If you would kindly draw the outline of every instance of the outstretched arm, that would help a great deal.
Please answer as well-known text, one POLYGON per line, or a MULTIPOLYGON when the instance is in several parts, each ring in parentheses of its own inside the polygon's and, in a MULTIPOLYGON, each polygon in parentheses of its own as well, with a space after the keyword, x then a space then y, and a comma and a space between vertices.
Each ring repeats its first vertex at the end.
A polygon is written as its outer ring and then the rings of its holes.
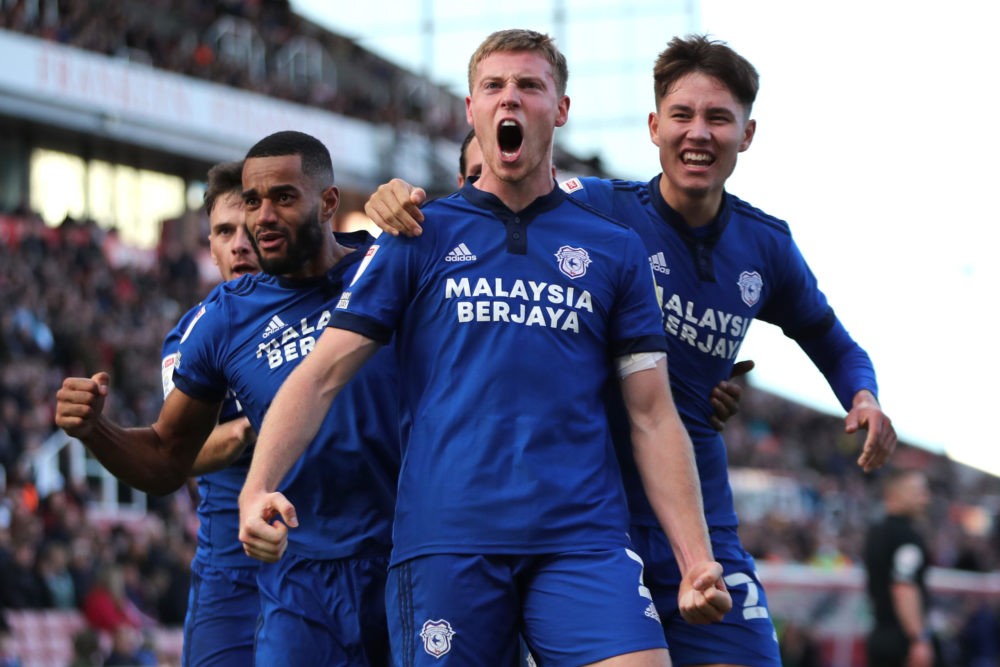
POLYGON ((80 439, 108 471, 134 488, 156 495, 169 493, 179 488, 190 474, 197 454, 216 422, 220 406, 193 399, 180 391, 172 391, 165 400, 158 419, 152 426, 139 428, 124 428, 103 415, 104 404, 110 389, 110 375, 100 371, 91 378, 66 378, 58 392, 55 423, 69 435, 80 439))
POLYGON ((390 235, 397 236, 402 232, 405 236, 419 236, 422 232, 420 224, 425 219, 419 207, 427 198, 424 189, 414 187, 401 179, 393 179, 387 183, 380 185, 365 204, 365 213, 378 227, 390 235))
POLYGON ((857 463, 865 472, 871 472, 886 463, 896 447, 896 435, 890 420, 883 412, 876 396, 877 388, 874 368, 869 356, 850 336, 839 320, 834 319, 829 329, 821 337, 797 341, 824 376, 847 412, 845 427, 846 433, 854 433, 861 429, 867 429, 868 434, 857 463))
POLYGON ((621 382, 623 395, 631 423, 633 454, 649 501, 669 538, 683 578, 679 594, 679 603, 682 616, 690 622, 699 623, 718 621, 733 605, 725 586, 721 564, 715 562, 704 516, 700 485, 691 442, 675 408, 668 384, 665 359, 660 359, 654 367, 636 371, 624 377, 621 382))
POLYGON ((275 562, 282 556, 287 542, 287 530, 298 525, 295 508, 276 488, 316 435, 334 398, 378 347, 375 341, 343 329, 329 328, 323 332, 312 351, 287 378, 277 393, 264 419, 244 486, 239 498, 240 514, 240 538, 248 555, 266 562, 275 562), (280 515, 282 522, 275 521, 280 515))

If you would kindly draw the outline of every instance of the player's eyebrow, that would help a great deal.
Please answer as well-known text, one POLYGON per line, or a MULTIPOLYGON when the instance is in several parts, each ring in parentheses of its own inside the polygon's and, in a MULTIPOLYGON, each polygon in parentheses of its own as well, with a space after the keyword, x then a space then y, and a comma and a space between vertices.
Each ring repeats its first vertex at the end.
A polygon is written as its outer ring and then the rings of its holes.
POLYGON ((736 117, 731 108, 724 106, 712 106, 714 107, 709 107, 707 111, 711 114, 722 115, 729 117, 736 117))
MULTIPOLYGON (((300 191, 294 185, 288 184, 282 184, 268 188, 266 193, 270 199, 280 194, 291 193, 296 194, 300 191)), ((242 192, 242 196, 244 200, 251 197, 259 197, 260 195, 256 188, 251 188, 242 192)))
MULTIPOLYGON (((705 109, 705 113, 712 115, 724 115, 730 117, 735 117, 731 109, 725 106, 712 106, 705 109)), ((696 108, 690 104, 682 103, 675 103, 669 105, 667 108, 668 111, 683 112, 693 114, 696 112, 696 108)))

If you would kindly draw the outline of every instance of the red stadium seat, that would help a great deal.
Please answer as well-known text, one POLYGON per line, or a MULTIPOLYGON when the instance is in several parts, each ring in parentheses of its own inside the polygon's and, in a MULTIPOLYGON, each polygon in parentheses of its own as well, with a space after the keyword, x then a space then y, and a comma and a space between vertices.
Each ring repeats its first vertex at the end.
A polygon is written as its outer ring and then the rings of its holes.
POLYGON ((64 667, 73 660, 73 637, 87 625, 82 614, 75 610, 43 610, 21 611, 9 610, 5 616, 11 628, 11 650, 22 659, 25 667, 64 667))

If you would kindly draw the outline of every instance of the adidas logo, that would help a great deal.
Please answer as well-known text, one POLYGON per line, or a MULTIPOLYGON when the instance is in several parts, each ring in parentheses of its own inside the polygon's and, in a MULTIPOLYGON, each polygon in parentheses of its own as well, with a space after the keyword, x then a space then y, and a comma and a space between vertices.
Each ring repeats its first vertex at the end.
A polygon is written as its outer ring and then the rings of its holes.
POLYGON ((461 243, 449 252, 445 259, 448 262, 462 262, 475 261, 478 257, 471 252, 465 243, 461 243))
POLYGON ((278 332, 286 326, 279 316, 274 315, 271 319, 263 333, 262 337, 265 339, 278 332))
POLYGON ((654 603, 650 602, 644 612, 645 616, 658 622, 661 622, 661 619, 655 607, 654 603))
POLYGON ((648 257, 652 270, 667 275, 671 272, 668 266, 663 252, 662 251, 648 257))

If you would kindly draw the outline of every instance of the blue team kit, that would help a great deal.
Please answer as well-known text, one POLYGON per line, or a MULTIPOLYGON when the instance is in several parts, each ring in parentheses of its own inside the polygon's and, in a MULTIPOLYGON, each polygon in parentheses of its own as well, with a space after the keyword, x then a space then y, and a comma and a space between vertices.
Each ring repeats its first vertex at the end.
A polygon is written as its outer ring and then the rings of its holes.
MULTIPOLYGON (((615 356, 665 350, 661 318, 644 249, 635 232, 554 190, 515 214, 492 195, 468 185, 458 193, 427 204, 422 236, 380 238, 354 283, 346 289, 330 323, 384 342, 393 335, 405 367, 400 392, 413 417, 401 468, 390 585, 406 608, 388 611, 399 664, 434 664, 445 655, 467 656, 478 647, 468 645, 501 624, 509 630, 510 606, 499 612, 436 616, 430 605, 441 595, 424 581, 439 581, 439 559, 459 560, 481 573, 474 564, 508 557, 516 563, 501 567, 508 585, 520 585, 542 571, 548 555, 567 566, 588 562, 578 552, 611 552, 622 565, 614 583, 629 599, 637 622, 621 622, 604 656, 665 645, 658 622, 644 614, 650 603, 637 592, 639 565, 627 556, 627 509, 601 398, 615 356)), ((526 627, 526 637, 542 658, 564 655, 572 636, 554 625, 526 627)), ((618 606, 603 587, 592 600, 580 586, 571 585, 561 592, 583 605, 608 610, 618 606)), ((464 608, 489 608, 498 590, 464 588, 464 608)), ((550 601, 540 618, 561 614, 550 601)), ((526 599, 542 593, 529 585, 526 599)), ((476 581, 497 581, 480 573, 476 581)))
MULTIPOLYGON (((329 636, 315 637, 317 652, 338 644, 350 647, 373 642, 371 647, 350 649, 359 655, 385 643, 385 632, 372 640, 365 627, 384 628, 385 565, 391 546, 391 528, 400 453, 399 438, 401 419, 396 408, 398 375, 391 346, 379 351, 346 387, 332 407, 313 441, 285 478, 279 488, 308 520, 289 532, 288 548, 283 560, 345 561, 341 580, 331 576, 346 600, 351 600, 350 623, 330 614, 346 614, 345 610, 327 609, 326 600, 290 599, 282 592, 285 585, 275 567, 263 567, 258 578, 263 618, 280 619, 285 632, 269 632, 257 637, 257 655, 270 655, 271 664, 296 664, 286 645, 289 622, 302 629, 302 649, 312 637, 306 630, 314 625, 327 628, 329 636), (381 576, 373 576, 371 563, 381 563, 381 576), (309 610, 325 610, 318 618, 309 610)), ((322 276, 298 279, 262 274, 244 277, 219 286, 202 305, 182 335, 173 378, 177 388, 196 399, 217 403, 232 390, 253 427, 259 431, 265 413, 285 378, 310 351, 325 328, 341 290, 361 262, 372 239, 365 233, 337 236, 340 243, 355 249, 322 276)), ((300 587, 314 595, 334 595, 325 579, 300 587)), ((239 549, 237 515, 226 528, 230 540, 239 549)), ((298 569, 297 579, 326 576, 306 567, 298 569)), ((357 656, 345 655, 343 664, 369 664, 357 656)), ((236 507, 236 495, 225 501, 236 507)))
POLYGON ((719 382, 728 378, 752 320, 757 319, 779 326, 787 336, 796 341, 824 373, 842 404, 849 409, 854 391, 863 388, 878 391, 869 356, 850 337, 836 317, 794 241, 786 223, 725 192, 717 217, 706 227, 691 228, 660 194, 660 174, 648 182, 574 178, 560 185, 564 191, 632 227, 643 240, 656 283, 668 348, 671 388, 675 403, 693 442, 706 516, 716 557, 722 564, 735 607, 721 623, 695 626, 683 622, 675 608, 680 575, 669 546, 648 503, 632 458, 628 427, 619 396, 609 391, 609 413, 630 507, 636 550, 647 564, 645 579, 661 611, 674 665, 727 662, 764 667, 780 665, 776 638, 752 557, 740 547, 724 440, 708 421, 714 411, 707 397, 719 382))

